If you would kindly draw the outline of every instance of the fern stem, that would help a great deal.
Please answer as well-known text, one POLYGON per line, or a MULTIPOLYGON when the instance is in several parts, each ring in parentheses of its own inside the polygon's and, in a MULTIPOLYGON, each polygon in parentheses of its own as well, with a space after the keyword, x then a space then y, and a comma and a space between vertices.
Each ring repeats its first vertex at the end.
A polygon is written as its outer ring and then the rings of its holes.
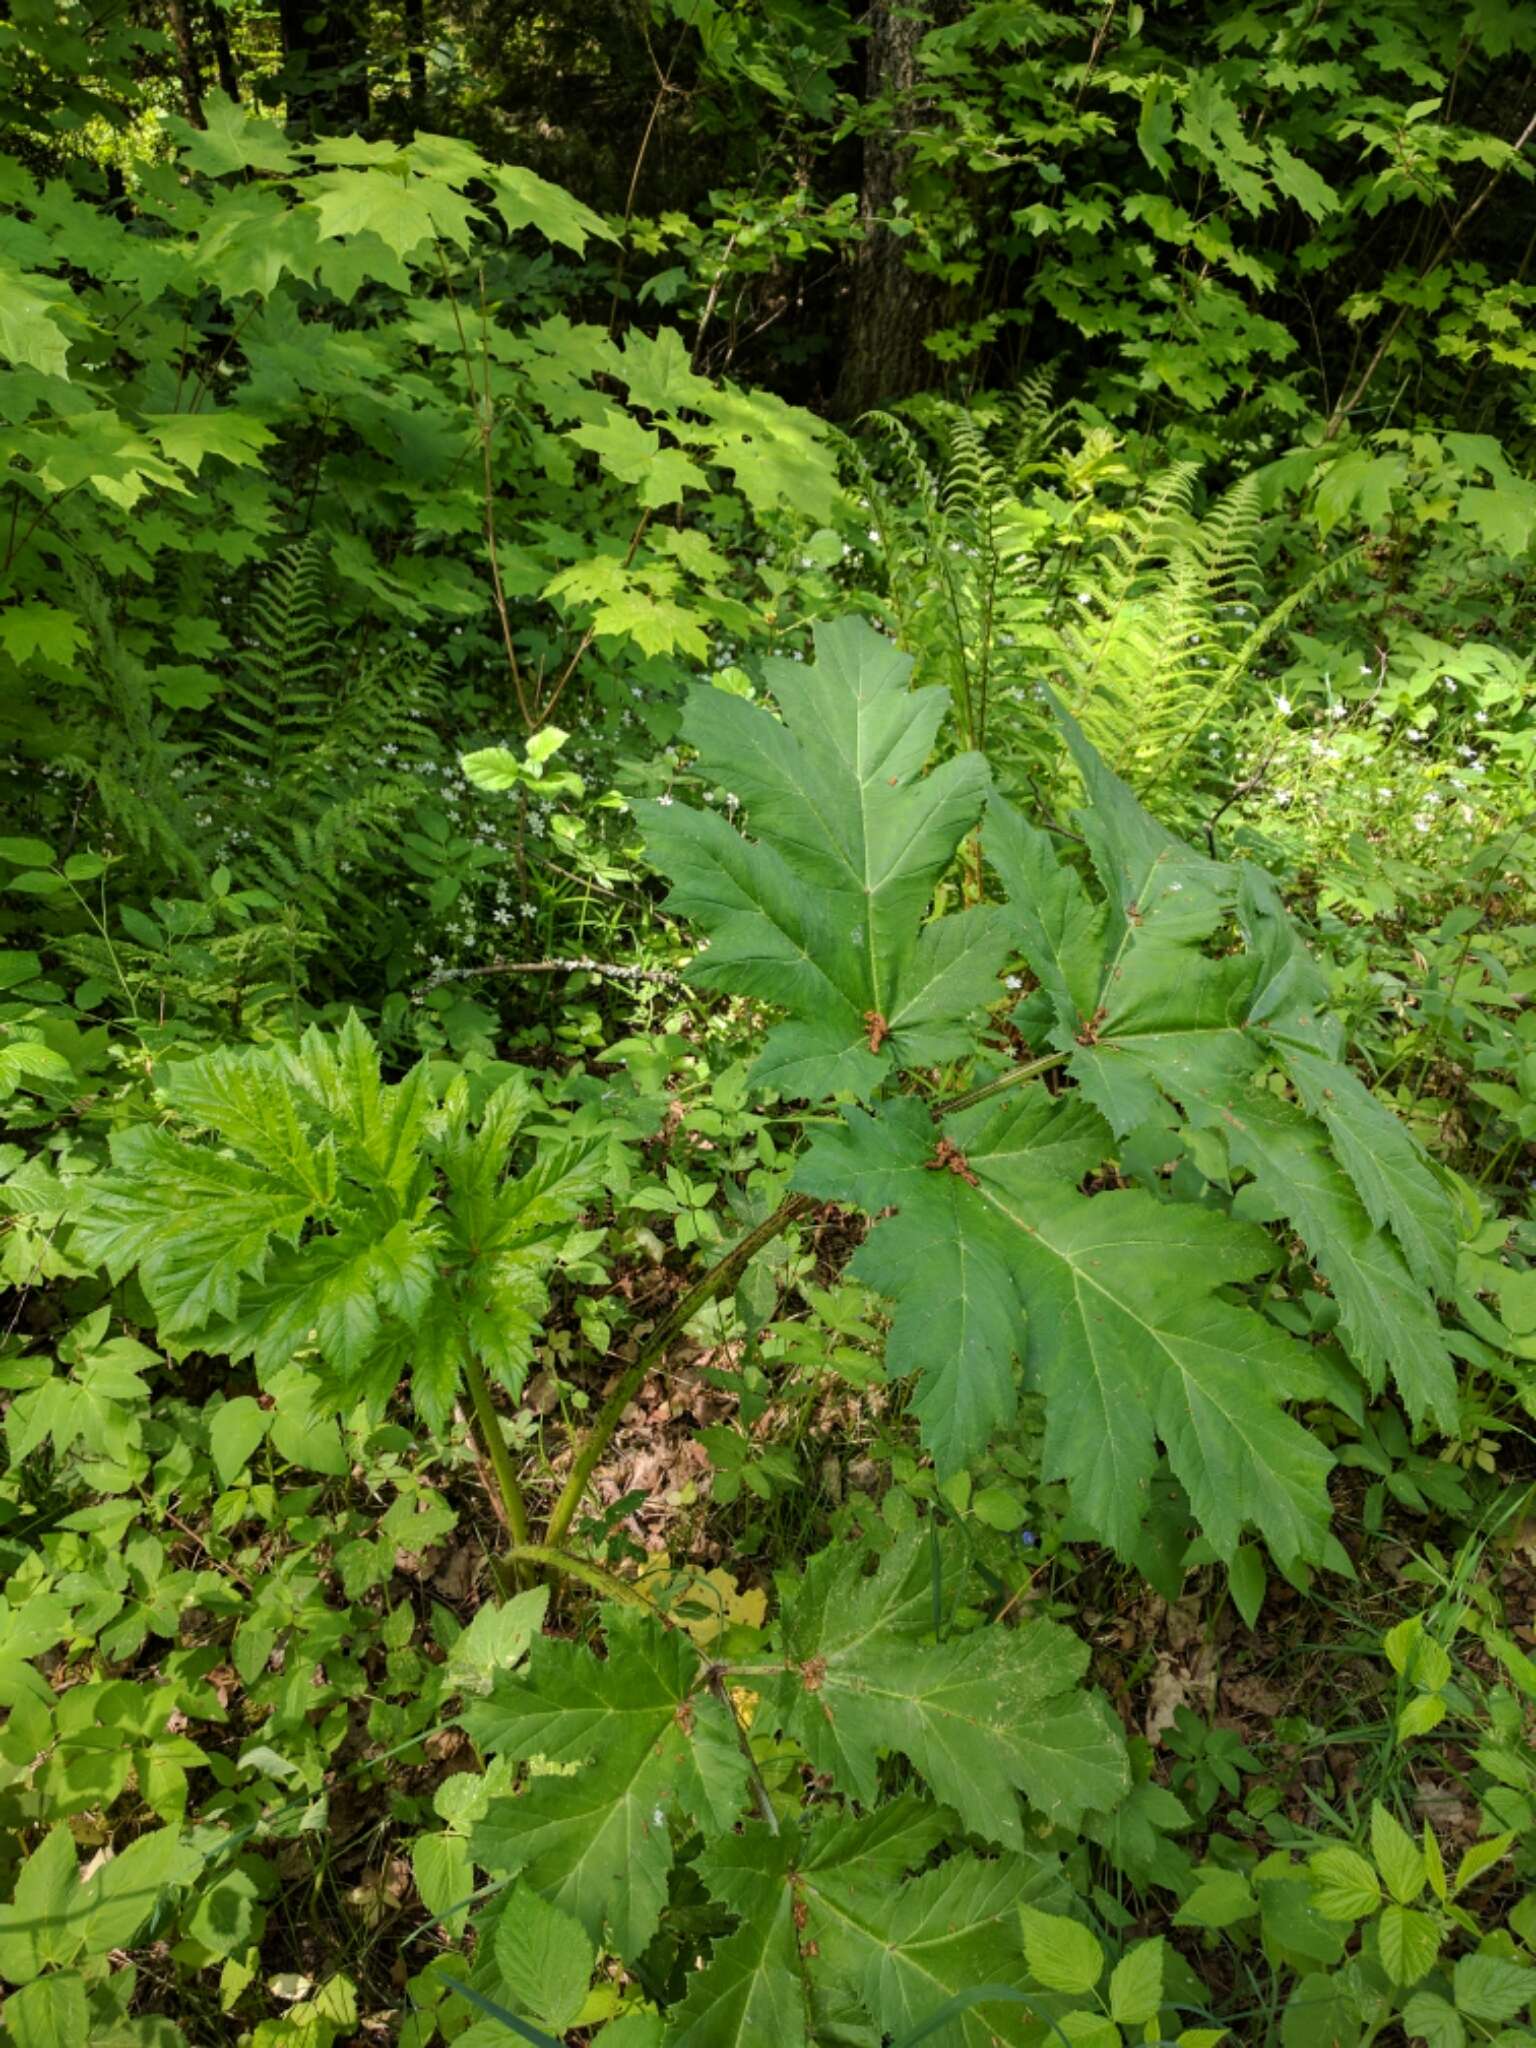
POLYGON ((1064 1052, 1054 1052, 1013 1068, 1001 1076, 947 1101, 933 1105, 936 1116, 948 1116, 968 1108, 1060 1066, 1069 1055, 1064 1052))
POLYGON ((795 1195, 788 1197, 772 1215, 743 1238, 682 1297, 658 1325, 633 1362, 615 1384, 578 1449, 569 1474, 549 1518, 543 1543, 557 1548, 576 1516, 588 1481, 616 1432, 624 1411, 657 1360, 691 1318, 737 1276, 754 1255, 814 1205, 808 1196, 795 1195))
POLYGON ((476 1433, 494 1474, 504 1510, 508 1530, 514 1546, 527 1545, 529 1532, 523 1496, 490 1395, 488 1383, 480 1364, 471 1356, 465 1356, 465 1375, 472 1401, 476 1433))

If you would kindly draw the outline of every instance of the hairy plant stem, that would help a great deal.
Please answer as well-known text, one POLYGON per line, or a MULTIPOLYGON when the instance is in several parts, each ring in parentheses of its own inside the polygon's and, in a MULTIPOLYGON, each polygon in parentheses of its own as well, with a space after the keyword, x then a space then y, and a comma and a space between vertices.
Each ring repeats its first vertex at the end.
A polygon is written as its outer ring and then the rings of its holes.
POLYGON ((490 1394, 484 1371, 474 1357, 465 1357, 465 1375, 472 1399, 475 1433, 495 1477, 509 1533, 514 1547, 527 1544, 529 1532, 523 1496, 490 1394))
POLYGON ((657 1611, 654 1604, 636 1585, 621 1578, 589 1559, 566 1552, 548 1543, 536 1544, 521 1539, 504 1550, 501 1562, 513 1568, 528 1565, 578 1580, 600 1595, 653 1613, 657 1611))
POLYGON ((935 1117, 947 1116, 968 1108, 1060 1066, 1069 1055, 1064 1052, 1054 1052, 1013 1068, 1001 1076, 948 1100, 932 1105, 935 1117))
MULTIPOLYGON (((616 1432, 623 1413, 655 1363, 685 1324, 734 1279, 757 1252, 814 1205, 810 1197, 792 1194, 768 1219, 751 1231, 678 1301, 613 1387, 578 1449, 568 1476, 547 1523, 543 1544, 556 1554, 576 1515, 589 1479, 616 1432)), ((988 1083, 934 1107, 936 1118, 967 1108, 1061 1065, 1067 1055, 1058 1051, 1026 1063, 988 1083)), ((526 1527, 517 1542, 526 1543, 526 1527)))
POLYGON ((569 1474, 549 1518, 543 1542, 551 1548, 558 1547, 575 1517, 589 1479, 615 1433, 623 1413, 658 1358, 692 1317, 732 1281, 756 1253, 814 1205, 808 1196, 792 1195, 764 1222, 748 1233, 675 1304, 613 1387, 578 1449, 569 1474))

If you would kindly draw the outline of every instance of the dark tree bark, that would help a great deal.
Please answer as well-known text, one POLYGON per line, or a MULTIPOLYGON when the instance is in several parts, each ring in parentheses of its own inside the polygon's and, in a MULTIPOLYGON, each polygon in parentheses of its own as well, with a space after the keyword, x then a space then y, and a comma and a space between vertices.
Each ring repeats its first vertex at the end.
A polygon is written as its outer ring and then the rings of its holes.
POLYGON ((297 135, 310 136, 365 127, 369 117, 367 70, 369 31, 367 0, 279 0, 278 10, 285 54, 285 87, 290 127, 297 135))
POLYGON ((240 100, 239 78, 222 11, 215 0, 204 0, 203 18, 206 35, 213 52, 220 88, 230 100, 240 100))
POLYGON ((404 0, 403 13, 412 120, 419 125, 425 118, 427 73, 426 64, 426 33, 424 0, 404 0))
POLYGON ((865 233, 855 263, 845 350, 836 393, 836 409, 847 417, 910 394, 934 382, 935 362, 922 343, 936 322, 936 295, 931 281, 909 269, 903 257, 903 240, 886 226, 907 184, 914 99, 918 82, 917 51, 921 38, 937 17, 939 9, 910 0, 870 0, 866 48, 866 102, 889 99, 895 106, 889 122, 864 137, 861 213, 865 233))
POLYGON ((206 128, 206 122, 201 99, 200 69, 186 0, 168 0, 168 13, 187 119, 197 128, 206 128))

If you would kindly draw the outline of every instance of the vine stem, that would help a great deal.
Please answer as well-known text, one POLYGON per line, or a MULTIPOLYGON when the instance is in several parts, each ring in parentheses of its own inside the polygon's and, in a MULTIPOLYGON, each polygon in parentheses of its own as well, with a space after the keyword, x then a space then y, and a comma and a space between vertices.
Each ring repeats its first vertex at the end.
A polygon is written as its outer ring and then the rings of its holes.
POLYGON ((527 1517, 522 1493, 490 1395, 488 1383, 480 1363, 471 1356, 465 1355, 465 1376, 471 1396, 476 1433, 495 1477, 513 1546, 527 1545, 529 1536, 527 1517))
POLYGON ((734 1279, 756 1253, 815 1205, 809 1196, 792 1195, 766 1220, 751 1231, 675 1303, 613 1387, 582 1442, 548 1522, 543 1543, 556 1550, 579 1510, 586 1485, 617 1429, 623 1413, 655 1363, 685 1324, 734 1279))

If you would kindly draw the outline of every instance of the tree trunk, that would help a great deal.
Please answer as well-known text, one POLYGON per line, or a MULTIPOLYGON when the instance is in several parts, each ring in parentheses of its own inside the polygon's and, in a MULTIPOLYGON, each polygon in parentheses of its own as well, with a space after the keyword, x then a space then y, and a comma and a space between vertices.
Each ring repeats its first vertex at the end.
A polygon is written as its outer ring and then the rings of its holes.
POLYGON ((216 0, 204 0, 204 28, 214 56, 220 88, 230 100, 236 101, 240 99, 238 74, 222 11, 216 0))
POLYGON ((191 124, 200 129, 207 127, 201 100, 200 70, 186 0, 168 0, 168 11, 186 115, 191 124))
POLYGON ((284 82, 289 128, 298 136, 309 137, 366 126, 369 116, 367 61, 369 44, 367 0, 279 0, 278 10, 285 54, 284 82))
POLYGON ((865 235, 856 256, 845 350, 836 395, 836 409, 846 417, 911 394, 934 381, 935 362, 922 343, 934 324, 935 296, 931 281, 910 270, 903 258, 903 240, 886 226, 906 188, 909 168, 907 141, 913 122, 913 103, 918 82, 917 49, 923 35, 932 24, 938 10, 906 0, 870 0, 866 52, 866 102, 888 99, 895 103, 888 123, 864 136, 861 212, 865 235))
POLYGON ((412 121, 419 126, 425 119, 427 74, 426 61, 426 34, 424 0, 404 0, 403 14, 412 121))

